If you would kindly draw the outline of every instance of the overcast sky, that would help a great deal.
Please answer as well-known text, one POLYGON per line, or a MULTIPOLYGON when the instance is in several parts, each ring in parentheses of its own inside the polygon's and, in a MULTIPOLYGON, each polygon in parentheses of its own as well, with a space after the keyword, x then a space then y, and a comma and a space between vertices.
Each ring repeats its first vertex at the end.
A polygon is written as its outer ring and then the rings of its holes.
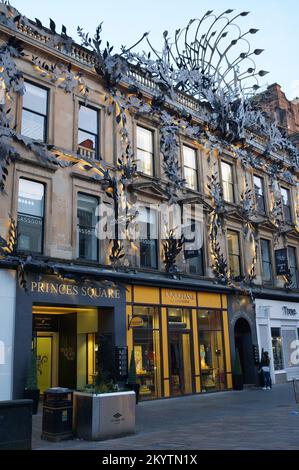
POLYGON ((258 68, 271 72, 261 80, 260 84, 265 86, 275 82, 279 83, 289 99, 299 96, 299 4, 298 0, 248 0, 244 1, 226 0, 104 0, 11 0, 11 4, 29 18, 39 18, 45 26, 49 24, 49 17, 55 21, 59 32, 62 23, 66 26, 69 34, 77 41, 76 30, 78 25, 93 33, 98 23, 103 20, 103 39, 115 45, 116 51, 122 44, 127 45, 133 44, 145 31, 151 31, 152 42, 158 47, 161 42, 162 33, 165 29, 171 32, 186 25, 190 18, 200 17, 208 10, 214 10, 216 14, 230 8, 240 11, 251 11, 250 15, 240 19, 239 24, 243 31, 252 27, 259 29, 258 33, 250 37, 252 46, 266 50, 256 60, 258 68))

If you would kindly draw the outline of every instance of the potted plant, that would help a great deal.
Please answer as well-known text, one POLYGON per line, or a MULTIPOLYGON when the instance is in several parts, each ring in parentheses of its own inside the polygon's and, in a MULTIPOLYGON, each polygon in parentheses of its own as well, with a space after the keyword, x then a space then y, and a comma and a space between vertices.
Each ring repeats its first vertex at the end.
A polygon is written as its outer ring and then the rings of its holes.
POLYGON ((243 375, 241 366, 240 357, 238 349, 236 349, 235 352, 235 357, 233 367, 233 386, 234 390, 243 390, 243 384, 244 386, 243 379, 243 375))
POLYGON ((133 349, 131 354, 129 371, 128 376, 127 384, 129 389, 134 391, 136 395, 136 404, 138 403, 139 399, 140 384, 138 383, 137 382, 136 367, 136 363, 135 358, 134 349, 133 349))
POLYGON ((85 386, 83 390, 77 391, 73 393, 74 403, 74 432, 77 437, 87 440, 95 441, 119 437, 135 433, 135 395, 133 391, 120 391, 106 373, 101 372, 96 374, 92 385, 85 386))
POLYGON ((32 349, 30 354, 26 384, 24 392, 24 398, 33 400, 32 410, 32 414, 37 414, 40 395, 40 391, 37 384, 37 363, 36 350, 32 349))

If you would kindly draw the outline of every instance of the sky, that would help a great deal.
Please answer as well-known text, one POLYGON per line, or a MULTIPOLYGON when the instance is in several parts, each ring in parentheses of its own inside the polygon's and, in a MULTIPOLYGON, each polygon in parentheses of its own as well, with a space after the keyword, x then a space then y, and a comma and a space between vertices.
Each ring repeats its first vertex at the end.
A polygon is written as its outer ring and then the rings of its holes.
POLYGON ((11 0, 11 4, 30 19, 39 18, 45 26, 49 26, 49 18, 53 19, 57 26, 57 31, 61 31, 61 24, 65 25, 69 35, 79 42, 76 32, 77 26, 81 26, 92 34, 99 23, 103 20, 103 39, 114 45, 116 53, 121 45, 132 45, 141 37, 144 32, 149 31, 152 42, 157 48, 162 42, 162 34, 165 29, 170 33, 185 26, 191 18, 200 18, 208 9, 220 14, 228 8, 235 9, 236 13, 243 11, 251 11, 248 16, 240 18, 238 23, 243 31, 252 28, 260 29, 258 33, 249 37, 253 48, 265 49, 263 53, 255 58, 258 69, 268 70, 269 74, 259 80, 259 84, 264 88, 273 83, 279 83, 289 100, 299 97, 299 4, 298 0, 245 0, 150 0, 146 1, 134 0, 11 0))

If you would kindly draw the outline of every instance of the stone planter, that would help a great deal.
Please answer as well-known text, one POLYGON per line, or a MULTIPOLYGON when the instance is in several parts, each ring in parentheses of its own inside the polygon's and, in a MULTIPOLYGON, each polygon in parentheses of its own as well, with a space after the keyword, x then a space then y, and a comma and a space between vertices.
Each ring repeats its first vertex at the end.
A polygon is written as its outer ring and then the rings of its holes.
POLYGON ((0 401, 0 450, 31 450, 32 428, 32 400, 12 400, 8 401, 0 401))
POLYGON ((135 433, 135 393, 131 391, 109 393, 96 395, 83 392, 74 392, 73 396, 74 408, 74 432, 77 437, 92 441, 103 440, 111 438, 115 438, 135 433))

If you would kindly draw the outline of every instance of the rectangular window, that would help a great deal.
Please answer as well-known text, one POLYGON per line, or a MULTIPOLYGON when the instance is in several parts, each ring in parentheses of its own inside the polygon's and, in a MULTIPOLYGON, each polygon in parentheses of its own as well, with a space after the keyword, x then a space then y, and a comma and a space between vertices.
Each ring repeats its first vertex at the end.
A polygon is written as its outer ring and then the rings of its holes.
POLYGON ((223 195, 225 201, 233 203, 234 201, 234 194, 233 173, 233 166, 223 161, 221 163, 221 175, 222 179, 223 195))
POLYGON ((258 212, 265 213, 265 204, 264 187, 264 183, 262 178, 257 176, 254 176, 254 190, 255 196, 256 208, 258 212))
POLYGON ((291 276, 291 287, 294 288, 298 288, 298 276, 297 257, 297 253, 296 248, 292 247, 288 247, 288 254, 289 268, 291 276))
POLYGON ((154 153, 153 136, 153 132, 140 126, 137 126, 137 167, 138 171, 150 176, 154 176, 154 153))
POLYGON ((140 326, 133 327, 133 347, 136 365, 136 370, 137 380, 140 385, 140 398, 143 400, 161 397, 161 357, 160 348, 159 325, 159 308, 142 306, 135 306, 133 309, 133 315, 141 320, 140 326))
POLYGON ((96 235, 96 226, 97 222, 96 209, 99 203, 98 198, 79 193, 78 192, 77 211, 77 258, 93 261, 98 261, 98 239, 96 235))
POLYGON ((20 178, 19 182, 18 205, 18 250, 27 251, 38 253, 42 253, 43 249, 44 216, 44 185, 27 179, 20 178))
POLYGON ((272 266, 271 257, 270 242, 269 240, 261 239, 261 248, 262 268, 262 278, 264 282, 268 282, 268 283, 272 282, 272 266))
POLYGON ((297 332, 295 328, 283 328, 282 326, 282 332, 281 330, 282 338, 283 355, 284 363, 284 368, 289 368, 297 366, 296 362, 297 338, 297 332))
POLYGON ((157 212, 148 208, 141 208, 139 211, 139 216, 138 216, 140 228, 140 265, 141 267, 157 269, 158 265, 158 255, 157 232, 157 212))
POLYGON ((221 311, 215 310, 209 310, 201 309, 198 313, 198 331, 199 353, 201 375, 202 391, 223 390, 226 386, 225 368, 224 357, 225 357, 224 350, 221 311))
POLYGON ((287 223, 291 224, 292 222, 291 204, 291 200, 290 191, 289 189, 282 187, 281 186, 282 205, 284 221, 287 223))
POLYGON ((272 345, 272 349, 274 362, 274 370, 283 370, 284 368, 283 362, 282 341, 280 328, 271 328, 272 345))
POLYGON ((99 143, 98 130, 99 126, 98 117, 98 111, 89 107, 79 104, 78 131, 78 153, 82 156, 95 159, 99 159, 99 143))
POLYGON ((197 167, 196 150, 184 145, 183 148, 184 171, 184 177, 186 181, 186 186, 191 189, 194 190, 198 190, 198 182, 197 167))
POLYGON ((229 264, 229 268, 233 277, 239 277, 241 274, 241 262, 240 255, 239 236, 238 232, 237 232, 229 230, 227 232, 228 252, 229 264))
POLYGON ((188 270, 190 274, 195 274, 203 276, 204 274, 203 251, 203 247, 198 247, 200 235, 202 231, 202 229, 199 222, 193 219, 188 221, 189 225, 188 230, 186 235, 185 235, 187 239, 191 238, 193 240, 194 237, 194 249, 192 249, 193 242, 189 244, 190 243, 185 243, 185 257, 188 270))
POLYGON ((23 96, 22 123, 21 133, 25 136, 29 137, 35 140, 46 142, 47 138, 47 118, 48 96, 48 91, 45 89, 25 81, 25 92, 23 96))

